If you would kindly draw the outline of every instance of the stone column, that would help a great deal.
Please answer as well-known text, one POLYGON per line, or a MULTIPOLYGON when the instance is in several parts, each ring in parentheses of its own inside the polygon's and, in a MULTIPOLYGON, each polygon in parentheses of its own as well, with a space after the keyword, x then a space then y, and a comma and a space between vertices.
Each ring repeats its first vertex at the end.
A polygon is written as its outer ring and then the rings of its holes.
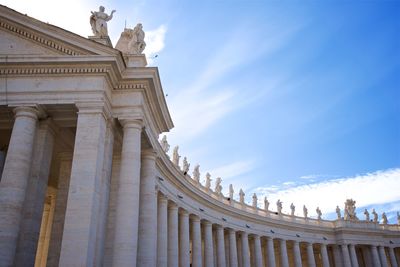
POLYGON ((204 229, 204 261, 205 266, 209 267, 213 267, 214 265, 213 239, 212 232, 212 223, 207 221, 204 221, 203 225, 204 229))
POLYGON ((242 257, 242 266, 245 267, 250 267, 250 259, 249 246, 248 235, 246 232, 242 232, 241 235, 241 239, 242 257))
POLYGON ((236 240, 236 234, 234 230, 233 229, 229 229, 228 231, 229 235, 229 259, 230 267, 238 267, 238 262, 236 240))
POLYGON ((267 250, 268 266, 276 266, 275 256, 273 240, 272 237, 266 237, 267 243, 267 250))
POLYGON ((333 251, 335 267, 342 267, 343 265, 343 260, 341 254, 341 252, 338 245, 334 245, 333 247, 333 251))
POLYGON ((330 267, 328 254, 327 249, 327 248, 326 244, 321 244, 321 254, 323 267, 330 267))
POLYGON ((314 254, 313 247, 312 243, 307 243, 307 256, 308 266, 310 267, 314 267, 316 266, 314 254))
POLYGON ((7 155, 3 170, 2 179, 0 185, 0 262, 5 266, 13 266, 22 216, 22 211, 29 179, 35 133, 37 125, 38 113, 36 109, 31 107, 18 107, 14 109, 15 115, 15 120, 12 132, 7 155))
POLYGON ((286 240, 282 239, 280 239, 280 252, 281 266, 284 267, 289 267, 288 257, 287 250, 286 240))
POLYGON ((255 266, 258 267, 263 267, 262 253, 261 248, 261 244, 260 237, 257 235, 255 235, 253 241, 254 239, 254 243, 255 259, 255 266))
POLYGON ((106 120, 104 112, 103 105, 88 105, 78 105, 79 110, 75 141, 71 174, 67 205, 65 219, 59 266, 93 266, 95 262, 95 253, 97 234, 97 228, 99 221, 99 209, 102 173, 104 158, 106 127, 106 120))
POLYGON ((190 243, 189 222, 189 217, 188 212, 182 209, 181 208, 179 215, 179 266, 182 267, 189 267, 190 265, 190 243))
POLYGON ((352 267, 351 264, 350 256, 349 254, 348 245, 346 244, 342 244, 341 247, 342 251, 343 263, 344 267, 352 267))
POLYGON ((379 255, 381 263, 381 266, 384 267, 388 267, 387 257, 385 251, 385 247, 383 246, 379 246, 379 255))
POLYGON ((376 246, 372 245, 371 247, 371 251, 373 263, 374 267, 381 267, 381 264, 379 258, 378 251, 376 246))
POLYGON ((58 180, 57 191, 55 203, 54 217, 53 222, 49 245, 47 264, 48 267, 55 267, 59 266, 59 261, 61 249, 61 245, 63 233, 65 219, 65 215, 67 202, 71 171, 72 163, 72 154, 68 153, 62 153, 58 155, 60 162, 58 180))
POLYGON ((356 253, 354 244, 350 244, 349 246, 351 258, 352 267, 359 267, 358 261, 356 253))
POLYGON ((6 151, 2 149, 0 149, 0 182, 1 180, 2 174, 4 166, 6 155, 6 151))
POLYGON ((17 250, 15 266, 22 266, 22 267, 34 265, 42 218, 47 188, 53 149, 55 132, 52 126, 51 118, 46 120, 39 122, 39 127, 36 133, 34 144, 31 170, 27 188, 23 211, 23 215, 17 248, 17 250))
POLYGON ((113 248, 113 266, 123 267, 124 266, 131 266, 136 262, 138 234, 139 199, 141 156, 141 138, 142 124, 139 120, 120 119, 123 129, 123 138, 121 156, 120 174, 118 184, 116 207, 115 226, 115 232, 113 248))
POLYGON ((293 240, 293 247, 294 257, 294 261, 295 267, 302 267, 302 261, 301 257, 300 246, 299 242, 295 240, 294 242, 293 240))
POLYGON ((157 251, 157 192, 155 188, 156 184, 155 177, 156 179, 156 153, 152 150, 147 150, 142 153, 141 164, 140 197, 138 243, 137 266, 156 267, 156 262, 155 251, 157 251))
POLYGON ((398 266, 396 258, 394 251, 394 248, 392 247, 388 247, 389 252, 390 262, 392 267, 398 267, 398 266))
POLYGON ((216 228, 217 246, 217 266, 220 267, 226 267, 225 256, 225 245, 224 230, 223 226, 219 225, 218 224, 216 228))
POLYGON ((158 201, 158 205, 157 234, 157 267, 168 267, 168 201, 165 196, 160 194, 158 201))
POLYGON ((201 227, 200 220, 198 216, 194 215, 191 220, 192 224, 192 266, 195 267, 202 267, 202 248, 201 231, 201 227))
POLYGON ((178 247, 179 249, 178 236, 178 207, 175 203, 171 202, 168 208, 168 267, 177 267, 179 263, 179 252, 178 247))

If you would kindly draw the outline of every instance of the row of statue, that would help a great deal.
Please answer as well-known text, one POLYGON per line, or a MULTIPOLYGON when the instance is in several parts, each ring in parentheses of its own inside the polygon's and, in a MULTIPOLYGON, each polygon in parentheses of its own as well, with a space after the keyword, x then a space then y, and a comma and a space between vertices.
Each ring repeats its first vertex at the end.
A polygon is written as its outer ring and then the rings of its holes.
MULTIPOLYGON (((188 162, 186 157, 183 158, 182 167, 181 169, 179 165, 180 158, 179 151, 179 146, 176 146, 173 150, 172 157, 172 161, 175 166, 182 171, 184 175, 194 180, 197 185, 201 185, 200 180, 200 165, 196 164, 192 173, 192 177, 189 174, 190 163, 188 162)), ((342 218, 341 209, 337 205, 336 210, 337 220, 354 221, 360 221, 356 215, 356 201, 352 199, 347 199, 345 203, 344 211, 344 215, 342 218)), ((216 178, 214 192, 218 197, 224 197, 222 190, 222 178, 216 178)), ((370 219, 370 214, 366 208, 364 212, 366 222, 379 223, 378 216, 374 208, 372 211, 373 219, 370 219)), ((204 187, 207 193, 211 193, 211 181, 212 181, 210 173, 206 173, 205 178, 205 183, 204 187)), ((160 142, 162 148, 165 153, 169 152, 170 146, 165 135, 160 142)), ((229 186, 229 195, 227 199, 230 203, 234 203, 234 189, 232 183, 229 186)), ((279 198, 276 203, 276 215, 282 215, 283 203, 279 198)), ((239 191, 239 203, 245 206, 245 193, 241 188, 239 191)), ((252 207, 258 210, 258 198, 255 192, 252 197, 252 207)), ((269 213, 269 209, 270 203, 266 197, 264 197, 264 210, 269 213)), ((316 208, 317 220, 322 220, 322 210, 318 207, 316 208)), ((304 219, 308 219, 308 208, 303 204, 303 215, 304 219)), ((388 219, 386 214, 384 211, 381 216, 382 218, 382 224, 388 224, 388 219)), ((290 208, 291 211, 290 216, 294 217, 296 208, 292 202, 290 208)), ((400 225, 400 215, 397 211, 397 217, 398 225, 400 225)))

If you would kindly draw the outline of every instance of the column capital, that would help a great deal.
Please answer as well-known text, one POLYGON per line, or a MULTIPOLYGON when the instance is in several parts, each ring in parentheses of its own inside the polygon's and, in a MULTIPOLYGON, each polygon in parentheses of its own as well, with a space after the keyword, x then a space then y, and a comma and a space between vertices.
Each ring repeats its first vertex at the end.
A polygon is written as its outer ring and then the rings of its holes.
POLYGON ((101 101, 96 101, 98 102, 76 102, 75 105, 78 109, 78 114, 102 114, 107 121, 111 117, 112 111, 111 113, 111 108, 109 104, 105 102, 101 101))
POLYGON ((14 110, 15 118, 20 117, 28 117, 37 120, 39 117, 39 111, 36 107, 32 106, 17 106, 19 107, 15 107, 14 110))
POLYGON ((168 209, 173 210, 178 210, 178 205, 174 202, 169 202, 168 209))
POLYGON ((179 208, 179 213, 181 216, 188 217, 189 215, 187 211, 185 209, 181 208, 180 210, 179 208))
POLYGON ((154 160, 155 161, 158 156, 158 153, 153 149, 146 149, 141 152, 141 157, 144 159, 154 160))
POLYGON ((118 117, 119 122, 120 122, 124 129, 128 128, 132 128, 140 130, 143 128, 143 122, 142 120, 137 118, 123 117, 118 117))
POLYGON ((192 214, 191 213, 190 218, 193 222, 200 222, 200 217, 198 215, 192 214))
POLYGON ((159 193, 159 198, 160 202, 163 202, 167 203, 168 201, 168 200, 167 196, 161 193, 160 195, 159 193))
POLYGON ((212 223, 210 221, 204 220, 203 221, 203 225, 208 226, 212 226, 212 223))

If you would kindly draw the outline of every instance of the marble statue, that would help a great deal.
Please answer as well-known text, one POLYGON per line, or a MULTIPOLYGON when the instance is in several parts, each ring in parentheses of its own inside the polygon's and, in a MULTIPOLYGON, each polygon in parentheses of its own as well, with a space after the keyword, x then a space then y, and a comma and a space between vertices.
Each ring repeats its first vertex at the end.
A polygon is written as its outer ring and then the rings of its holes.
POLYGON ((397 222, 399 226, 400 224, 400 214, 398 211, 397 213, 397 222))
POLYGON ((303 212, 304 218, 308 218, 308 210, 304 204, 303 206, 303 212))
POLYGON ((229 186, 229 200, 232 201, 233 201, 233 197, 234 193, 233 185, 231 183, 229 186))
POLYGON ((241 189, 240 188, 239 195, 240 199, 240 203, 244 204, 244 200, 245 194, 243 190, 241 189))
POLYGON ((179 162, 180 156, 178 152, 179 148, 179 146, 176 146, 173 151, 173 163, 175 166, 179 166, 179 162))
POLYGON ((320 220, 321 220, 322 213, 319 207, 316 208, 317 217, 318 215, 317 219, 320 220))
POLYGON ((345 207, 344 218, 346 220, 358 220, 355 210, 356 210, 356 208, 355 203, 357 202, 352 199, 347 199, 345 203, 345 207))
POLYGON ((211 176, 207 171, 206 176, 206 181, 205 186, 207 190, 210 190, 211 186, 211 180, 212 182, 211 176))
POLYGON ((295 212, 295 206, 292 202, 290 206, 291 212, 291 216, 294 216, 295 212))
POLYGON ((378 223, 378 215, 375 210, 374 208, 372 211, 373 218, 373 222, 375 223, 378 223))
POLYGON ((338 205, 336 208, 337 219, 340 220, 341 220, 341 211, 338 205))
POLYGON ((277 207, 277 211, 280 216, 282 213, 282 200, 281 202, 279 198, 276 203, 277 207))
POLYGON ((193 178, 198 184, 200 181, 200 173, 199 169, 200 165, 198 164, 196 165, 195 165, 194 169, 192 175, 193 173, 193 178))
POLYGON ((257 203, 258 199, 256 193, 254 193, 252 197, 252 206, 255 208, 257 208, 257 203))
POLYGON ((134 29, 125 28, 120 37, 117 43, 115 48, 119 50, 125 54, 132 55, 138 55, 142 54, 146 46, 146 44, 144 40, 145 34, 142 28, 143 28, 142 24, 138 23, 135 27, 134 29))
POLYGON ((382 215, 382 222, 385 226, 388 222, 387 216, 385 212, 383 212, 382 215))
POLYGON ((269 207, 269 203, 270 204, 266 196, 264 198, 264 210, 267 211, 268 211, 269 207))
POLYGON ((113 10, 112 11, 110 15, 109 15, 104 12, 105 8, 103 6, 99 6, 99 11, 91 11, 92 15, 90 17, 90 22, 93 34, 97 37, 104 37, 108 36, 107 24, 108 23, 106 22, 111 20, 113 16, 113 13, 117 11, 113 10))
POLYGON ((222 188, 223 188, 221 184, 222 180, 219 176, 218 178, 216 178, 215 186, 215 190, 214 190, 216 194, 221 195, 222 195, 222 188))
POLYGON ((370 217, 369 213, 367 209, 364 210, 365 219, 368 223, 370 221, 370 217))
POLYGON ((161 143, 162 150, 166 153, 169 151, 170 146, 167 141, 167 137, 168 136, 164 135, 160 143, 161 143))
POLYGON ((187 173, 188 173, 190 165, 188 162, 186 157, 184 157, 183 162, 183 166, 182 170, 185 176, 187 173))

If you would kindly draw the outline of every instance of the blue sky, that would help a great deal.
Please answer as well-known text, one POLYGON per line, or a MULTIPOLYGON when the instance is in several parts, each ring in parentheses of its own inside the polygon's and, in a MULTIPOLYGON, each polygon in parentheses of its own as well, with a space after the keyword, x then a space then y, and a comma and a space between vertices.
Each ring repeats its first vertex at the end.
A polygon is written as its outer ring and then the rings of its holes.
POLYGON ((299 209, 304 203, 309 207, 311 215, 315 215, 315 209, 318 204, 329 219, 337 204, 342 207, 346 198, 354 197, 357 202, 358 212, 362 218, 361 208, 376 208, 379 214, 388 210, 390 222, 395 222, 395 212, 400 209, 400 1, 168 1, 83 1, 73 0, 63 3, 47 0, 34 1, 2 0, 1 3, 29 15, 84 36, 91 35, 89 20, 90 10, 97 10, 99 4, 106 6, 106 12, 116 9, 115 18, 108 23, 111 40, 115 45, 126 21, 128 27, 133 27, 140 21, 144 26, 148 45, 145 52, 151 65, 158 67, 175 127, 167 136, 171 146, 180 145, 180 155, 187 156, 192 167, 199 162, 202 177, 209 171, 214 179, 221 175, 225 191, 232 182, 237 192, 243 188, 250 203, 252 193, 257 192, 260 200, 265 194, 273 204, 280 197, 286 210, 293 200, 299 209))

